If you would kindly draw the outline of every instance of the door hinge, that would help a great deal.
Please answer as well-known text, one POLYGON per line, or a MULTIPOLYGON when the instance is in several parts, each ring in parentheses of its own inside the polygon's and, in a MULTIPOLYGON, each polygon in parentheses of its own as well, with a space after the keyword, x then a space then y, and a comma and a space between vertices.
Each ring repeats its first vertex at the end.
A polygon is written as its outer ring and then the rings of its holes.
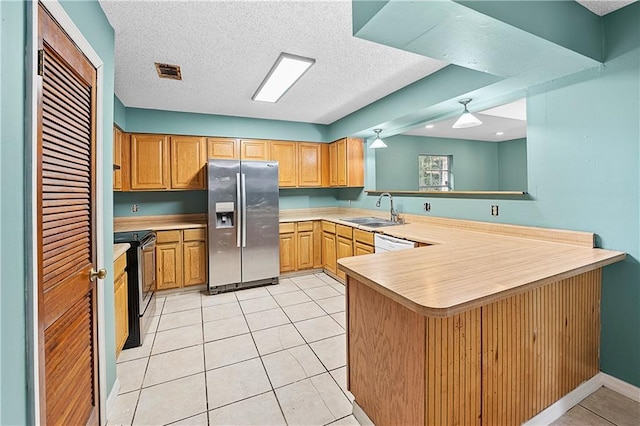
POLYGON ((45 50, 42 49, 38 50, 38 59, 37 72, 39 76, 43 76, 44 74, 44 51, 45 50))

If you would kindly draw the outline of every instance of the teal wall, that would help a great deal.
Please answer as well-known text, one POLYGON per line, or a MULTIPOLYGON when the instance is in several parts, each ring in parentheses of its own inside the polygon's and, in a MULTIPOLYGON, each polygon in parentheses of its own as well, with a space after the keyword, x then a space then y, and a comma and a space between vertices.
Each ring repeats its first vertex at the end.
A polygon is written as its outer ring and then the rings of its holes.
POLYGON ((527 191, 528 187, 527 180, 527 145, 526 138, 497 143, 498 165, 498 189, 502 191, 527 191))
POLYGON ((446 155, 453 155, 454 189, 462 191, 467 190, 498 190, 498 143, 491 142, 403 135, 399 135, 383 139, 389 148, 375 150, 376 178, 376 189, 387 190, 399 190, 418 191, 418 154, 446 155))
POLYGON ((125 129, 126 125, 126 109, 124 105, 117 96, 114 96, 114 123, 121 129, 125 129))
POLYGON ((24 179, 25 173, 25 122, 24 118, 26 90, 24 58, 24 48, 26 40, 26 3, 0 1, 0 37, 1 73, 0 92, 1 97, 0 128, 1 135, 0 150, 0 252, 0 425, 27 424, 27 403, 25 295, 26 267, 24 217, 26 204, 24 179))
POLYGON ((154 133, 245 138, 276 139, 286 140, 327 142, 327 126, 316 124, 287 121, 271 120, 229 116, 214 115, 133 108, 126 108, 126 131, 136 133, 154 133))
MULTIPOLYGON (((27 352, 32 351, 27 345, 26 298, 26 270, 29 260, 26 255, 26 243, 30 230, 26 230, 25 215, 28 195, 25 188, 25 183, 28 176, 26 151, 29 143, 25 134, 25 105, 27 78, 25 63, 26 34, 30 29, 30 8, 32 4, 24 1, 0 1, 1 29, 1 54, 2 66, 1 97, 2 101, 1 122, 2 141, 0 147, 1 162, 0 179, 2 183, 0 214, 1 222, 0 256, 1 268, 0 303, 1 333, 0 342, 1 370, 0 424, 15 425, 33 422, 28 407, 27 384, 27 352)), ((104 62, 103 110, 104 170, 111 170, 112 157, 113 90, 114 76, 113 60, 114 34, 97 1, 63 1, 63 7, 104 62)), ((105 289, 106 348, 107 392, 111 390, 116 377, 115 366, 115 344, 113 312, 113 280, 111 275, 101 283, 105 289)), ((104 205, 105 265, 112 265, 112 210, 113 202, 111 193, 112 181, 111 173, 106 173, 104 181, 104 205)))
MULTIPOLYGON (((197 191, 162 191, 114 192, 114 217, 127 217, 159 215, 207 213, 207 190, 197 191), (131 208, 133 204, 138 204, 138 211, 134 213, 131 208)), ((313 189, 292 189, 280 189, 279 194, 280 209, 285 210, 290 209, 327 207, 337 206, 338 190, 333 188, 313 189)))
MULTIPOLYGON (((605 21, 611 30, 620 30, 610 37, 628 48, 621 51, 615 48, 616 56, 597 70, 578 75, 531 89, 527 104, 527 122, 528 186, 533 200, 458 199, 415 197, 395 197, 395 203, 401 212, 422 214, 422 204, 428 200, 431 204, 430 215, 466 219, 596 232, 598 247, 628 252, 626 261, 604 268, 602 295, 601 370, 636 386, 640 386, 640 266, 640 124, 640 37, 638 26, 619 22, 640 20, 640 3, 608 15, 605 21), (500 214, 497 218, 489 215, 492 204, 500 205, 500 214)), ((343 189, 339 195, 339 205, 375 209, 375 197, 343 189)))
POLYGON ((114 192, 114 217, 120 217, 129 216, 133 217, 138 216, 205 213, 207 212, 207 191, 203 190, 194 190, 192 191, 156 191, 120 192, 114 192), (132 204, 138 205, 138 212, 132 212, 132 204))

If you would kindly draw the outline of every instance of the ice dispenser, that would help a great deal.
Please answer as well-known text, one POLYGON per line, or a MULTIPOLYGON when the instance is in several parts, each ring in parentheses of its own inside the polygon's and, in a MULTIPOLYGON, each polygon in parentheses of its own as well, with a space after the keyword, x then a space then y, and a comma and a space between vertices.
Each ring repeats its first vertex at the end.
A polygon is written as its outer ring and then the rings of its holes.
POLYGON ((216 222, 216 228, 234 228, 234 213, 235 211, 233 202, 215 202, 216 222))

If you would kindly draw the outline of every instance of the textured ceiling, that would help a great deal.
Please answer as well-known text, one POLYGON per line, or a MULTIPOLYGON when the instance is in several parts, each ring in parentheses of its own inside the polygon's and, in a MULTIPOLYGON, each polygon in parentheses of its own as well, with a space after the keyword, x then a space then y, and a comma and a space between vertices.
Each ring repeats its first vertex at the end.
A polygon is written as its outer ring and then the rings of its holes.
POLYGON ((638 0, 575 0, 579 3, 597 15, 602 16, 621 8, 629 4, 633 3, 638 0))
POLYGON ((135 1, 101 0, 101 5, 116 33, 115 58, 115 93, 126 107, 131 107, 286 120, 328 124, 444 67, 446 63, 353 37, 351 26, 351 1, 135 1), (315 58, 316 64, 275 104, 251 101, 251 97, 281 52, 315 58), (153 62, 181 65, 183 81, 159 80, 153 62))

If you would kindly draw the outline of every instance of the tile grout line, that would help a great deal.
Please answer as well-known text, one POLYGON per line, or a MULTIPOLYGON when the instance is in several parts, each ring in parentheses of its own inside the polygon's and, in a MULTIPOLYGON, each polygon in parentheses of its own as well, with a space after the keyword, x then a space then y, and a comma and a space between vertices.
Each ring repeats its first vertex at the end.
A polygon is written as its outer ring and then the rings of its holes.
MULTIPOLYGON (((288 426, 288 421, 286 417, 279 399, 275 391, 272 380, 268 373, 262 357, 258 349, 253 333, 250 329, 246 316, 243 310, 243 317, 247 326, 250 335, 257 353, 264 372, 269 382, 271 389, 269 392, 272 392, 277 403, 280 411, 285 422, 288 426)), ((242 311, 242 305, 241 308, 242 311)))
POLYGON ((578 405, 588 411, 604 420, 608 423, 612 425, 617 426, 617 423, 615 423, 608 419, 604 417, 600 414, 581 404, 582 400, 578 405))
POLYGON ((207 365, 205 345, 205 341, 204 320, 204 307, 202 301, 202 293, 200 296, 200 309, 201 321, 202 343, 203 367, 203 373, 205 392, 205 408, 206 412, 207 424, 209 424, 209 409, 208 390, 207 369, 207 365))

